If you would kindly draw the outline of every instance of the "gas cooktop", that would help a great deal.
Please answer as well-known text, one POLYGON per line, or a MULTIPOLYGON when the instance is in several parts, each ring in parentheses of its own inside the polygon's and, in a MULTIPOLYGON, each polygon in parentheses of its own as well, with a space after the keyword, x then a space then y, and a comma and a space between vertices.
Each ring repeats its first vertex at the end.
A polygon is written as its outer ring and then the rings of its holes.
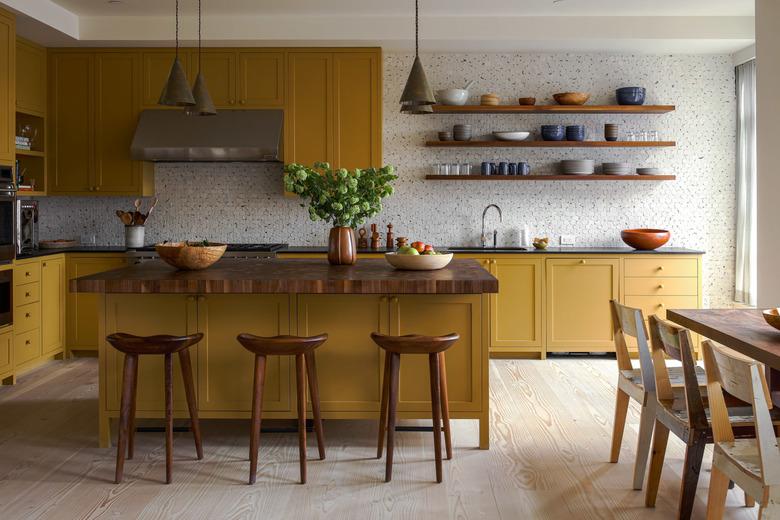
MULTIPOLYGON (((227 252, 275 252, 280 250, 286 248, 288 244, 282 243, 244 243, 240 244, 227 244, 227 252)), ((139 251, 154 251, 155 247, 152 245, 151 245, 136 249, 139 251)))

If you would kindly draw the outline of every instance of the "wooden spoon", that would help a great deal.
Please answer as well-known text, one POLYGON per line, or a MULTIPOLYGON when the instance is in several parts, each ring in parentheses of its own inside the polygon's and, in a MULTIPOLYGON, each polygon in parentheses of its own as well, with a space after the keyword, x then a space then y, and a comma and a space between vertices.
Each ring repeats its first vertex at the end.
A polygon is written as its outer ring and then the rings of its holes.
POLYGON ((158 202, 158 198, 156 196, 151 206, 148 211, 144 217, 144 221, 151 215, 158 202))

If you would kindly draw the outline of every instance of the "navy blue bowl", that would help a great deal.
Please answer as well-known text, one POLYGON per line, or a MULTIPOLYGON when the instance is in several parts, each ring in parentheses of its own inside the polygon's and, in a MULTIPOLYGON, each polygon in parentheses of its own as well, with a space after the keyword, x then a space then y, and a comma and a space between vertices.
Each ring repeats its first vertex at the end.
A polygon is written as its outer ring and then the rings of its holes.
POLYGON ((583 125, 571 125, 566 127, 566 140, 571 141, 585 141, 585 129, 583 125))
POLYGON ((565 136, 565 130, 563 125, 541 125, 541 133, 543 140, 548 141, 562 141, 565 136))
POLYGON ((642 87, 624 87, 616 89, 616 97, 619 105, 643 105, 645 100, 646 89, 642 87))

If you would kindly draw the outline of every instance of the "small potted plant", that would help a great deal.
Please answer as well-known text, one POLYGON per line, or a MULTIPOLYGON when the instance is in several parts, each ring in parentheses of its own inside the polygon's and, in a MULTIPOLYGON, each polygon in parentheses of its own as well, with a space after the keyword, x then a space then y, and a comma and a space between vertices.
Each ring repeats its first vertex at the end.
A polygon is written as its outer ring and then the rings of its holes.
POLYGON ((328 261, 334 265, 353 265, 357 259, 354 228, 364 223, 367 218, 377 215, 382 209, 381 199, 393 193, 392 181, 397 178, 393 165, 380 168, 357 169, 350 171, 344 168, 333 170, 327 162, 316 162, 312 168, 294 163, 285 166, 284 184, 286 190, 308 200, 308 212, 312 221, 323 220, 332 224, 329 236, 328 249, 328 261))

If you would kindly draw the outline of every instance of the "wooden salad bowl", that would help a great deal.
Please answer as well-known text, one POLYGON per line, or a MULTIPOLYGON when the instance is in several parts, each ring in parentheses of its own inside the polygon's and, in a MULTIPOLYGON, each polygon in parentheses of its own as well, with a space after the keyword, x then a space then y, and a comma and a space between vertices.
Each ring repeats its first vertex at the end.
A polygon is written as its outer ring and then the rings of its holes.
POLYGON ((668 242, 670 238, 670 232, 666 230, 656 229, 630 229, 621 231, 621 237, 624 242, 631 247, 638 250, 654 250, 662 246, 668 242))
POLYGON ((558 93, 553 95, 553 97, 558 104, 563 105, 583 105, 588 101, 590 97, 590 93, 576 92, 566 92, 564 93, 558 93))
POLYGON ((776 329, 780 330, 780 309, 776 308, 765 310, 762 313, 765 320, 768 324, 776 329))
POLYGON ((176 268, 182 270, 199 270, 208 268, 219 260, 225 253, 227 246, 226 244, 216 243, 188 242, 166 242, 155 245, 155 250, 163 261, 176 268))

